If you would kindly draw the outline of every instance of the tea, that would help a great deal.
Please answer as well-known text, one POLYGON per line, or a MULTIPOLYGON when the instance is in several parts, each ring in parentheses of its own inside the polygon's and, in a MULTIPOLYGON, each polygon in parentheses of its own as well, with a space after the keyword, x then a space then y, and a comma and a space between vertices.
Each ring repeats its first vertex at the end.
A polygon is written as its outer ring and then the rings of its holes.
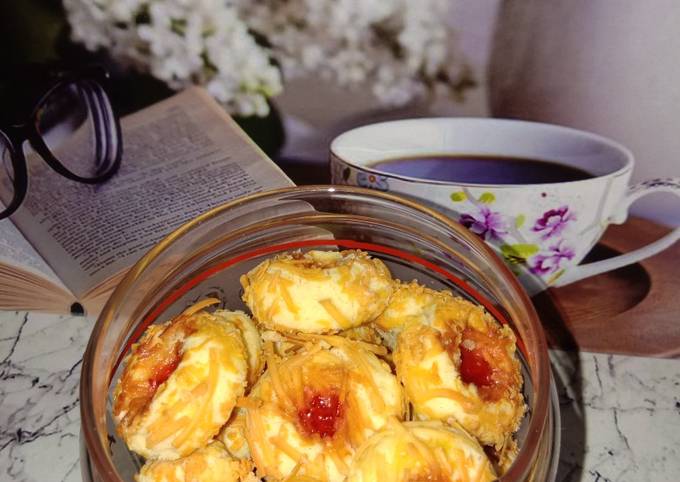
POLYGON ((370 164, 370 167, 388 173, 422 179, 452 182, 479 184, 536 184, 578 181, 595 177, 594 175, 580 168, 552 161, 523 158, 492 156, 466 155, 434 155, 430 156, 405 157, 385 160, 370 164))

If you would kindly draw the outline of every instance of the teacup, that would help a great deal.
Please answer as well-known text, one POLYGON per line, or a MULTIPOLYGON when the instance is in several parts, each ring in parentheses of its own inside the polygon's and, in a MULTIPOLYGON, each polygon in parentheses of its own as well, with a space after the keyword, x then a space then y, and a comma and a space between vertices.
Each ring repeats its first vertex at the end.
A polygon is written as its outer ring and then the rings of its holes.
POLYGON ((549 124, 490 118, 421 118, 378 123, 350 130, 334 139, 330 147, 331 178, 333 183, 355 185, 406 195, 417 199, 451 216, 489 243, 506 261, 531 293, 549 286, 559 286, 640 261, 670 246, 680 238, 680 228, 676 228, 662 238, 637 250, 605 260, 579 265, 610 223, 621 224, 627 219, 629 205, 642 196, 663 191, 680 195, 680 178, 653 179, 628 187, 634 164, 633 155, 627 148, 611 140, 591 133, 549 124), (480 171, 472 164, 475 160, 493 166, 480 171))

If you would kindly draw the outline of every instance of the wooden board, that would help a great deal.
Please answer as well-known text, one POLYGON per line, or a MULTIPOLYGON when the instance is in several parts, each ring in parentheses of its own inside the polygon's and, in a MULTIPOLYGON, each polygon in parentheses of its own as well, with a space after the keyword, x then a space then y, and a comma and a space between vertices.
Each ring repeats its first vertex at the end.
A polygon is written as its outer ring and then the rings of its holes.
MULTIPOLYGON (((680 241, 656 256, 627 267, 580 281, 564 287, 551 289, 534 297, 533 301, 543 322, 549 342, 552 346, 567 349, 579 349, 598 352, 660 357, 680 357, 680 241)), ((610 226, 600 242, 584 262, 593 261, 635 249, 659 238, 670 229, 640 218, 631 218, 626 224, 610 226)))

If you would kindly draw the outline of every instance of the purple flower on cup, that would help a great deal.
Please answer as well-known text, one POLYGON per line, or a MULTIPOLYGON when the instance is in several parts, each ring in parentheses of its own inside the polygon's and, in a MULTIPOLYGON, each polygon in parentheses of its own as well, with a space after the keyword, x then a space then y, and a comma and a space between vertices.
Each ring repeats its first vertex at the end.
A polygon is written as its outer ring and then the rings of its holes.
POLYGON ((537 220, 532 228, 532 231, 541 233, 541 239, 545 240, 553 236, 559 235, 564 229, 569 221, 577 219, 573 212, 570 212, 568 206, 565 205, 555 209, 551 209, 547 211, 537 220))
POLYGON ((389 187, 386 177, 370 173, 359 171, 356 176, 357 181, 359 186, 367 188, 376 189, 382 191, 387 191, 389 187))
POLYGON ((479 213, 475 216, 469 213, 463 214, 459 217, 459 222, 471 231, 476 234, 484 240, 491 239, 501 240, 503 235, 507 234, 507 228, 500 213, 492 211, 486 206, 479 207, 479 213))
POLYGON ((559 243, 550 247, 548 252, 539 254, 533 257, 531 261, 530 271, 535 274, 540 275, 544 275, 553 273, 560 269, 561 263, 565 260, 570 260, 576 255, 573 249, 562 245, 564 244, 560 241, 559 243))

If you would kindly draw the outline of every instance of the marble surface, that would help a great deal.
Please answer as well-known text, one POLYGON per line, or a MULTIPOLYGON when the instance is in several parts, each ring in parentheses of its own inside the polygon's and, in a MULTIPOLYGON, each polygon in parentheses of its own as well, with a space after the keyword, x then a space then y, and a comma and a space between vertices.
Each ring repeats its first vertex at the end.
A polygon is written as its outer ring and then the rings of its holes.
MULTIPOLYGON (((558 482, 587 481, 597 482, 616 481, 677 481, 680 477, 680 361, 584 353, 555 352, 551 353, 557 378, 562 424, 560 465, 557 478, 558 482)), ((88 318, 17 312, 0 312, 0 481, 80 481, 79 448, 79 382, 81 359, 93 322, 88 318)))

